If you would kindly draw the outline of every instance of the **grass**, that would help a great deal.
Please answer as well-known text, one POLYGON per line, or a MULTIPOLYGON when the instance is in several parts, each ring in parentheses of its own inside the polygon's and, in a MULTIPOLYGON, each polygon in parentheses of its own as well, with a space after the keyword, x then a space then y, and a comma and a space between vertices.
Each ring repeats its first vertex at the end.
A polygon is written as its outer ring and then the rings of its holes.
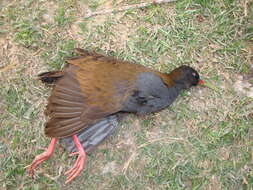
MULTIPOLYGON (((175 3, 150 6, 144 9, 133 9, 111 15, 103 15, 83 20, 84 13, 89 9, 93 11, 113 7, 115 2, 119 6, 126 5, 126 1, 79 0, 68 0, 52 2, 30 0, 28 1, 1 1, 0 25, 1 29, 0 34, 0 85, 1 89, 0 110, 0 189, 138 189, 253 189, 252 158, 253 135, 252 97, 248 97, 234 85, 243 76, 249 76, 252 71, 253 40, 252 19, 253 4, 249 1, 223 0, 219 1, 203 0, 181 0, 175 3), (38 179, 32 180, 24 169, 42 149, 48 145, 49 139, 44 137, 43 126, 46 120, 43 113, 50 90, 34 79, 39 72, 63 68, 64 64, 64 57, 73 56, 73 47, 80 47, 114 56, 165 72, 168 72, 179 65, 186 64, 190 65, 200 72, 202 78, 219 87, 220 92, 198 87, 182 93, 172 106, 158 113, 141 118, 130 116, 122 122, 119 131, 96 149, 89 157, 85 172, 68 186, 63 185, 65 180, 63 174, 73 163, 75 159, 69 158, 65 150, 57 149, 53 157, 38 168, 38 179), (129 160, 127 171, 122 170, 129 160)), ((248 79, 251 86, 246 90, 252 90, 252 77, 248 79)), ((141 2, 132 0, 129 4, 141 2)))

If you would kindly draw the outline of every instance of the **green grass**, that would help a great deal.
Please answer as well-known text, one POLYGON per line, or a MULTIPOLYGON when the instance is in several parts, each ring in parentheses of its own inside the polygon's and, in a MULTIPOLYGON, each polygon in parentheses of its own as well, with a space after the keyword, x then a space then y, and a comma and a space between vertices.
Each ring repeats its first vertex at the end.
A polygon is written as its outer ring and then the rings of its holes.
MULTIPOLYGON (((233 85, 240 77, 252 73, 253 19, 253 4, 249 2, 229 0, 214 1, 210 0, 183 0, 170 4, 155 5, 142 9, 133 9, 123 12, 98 16, 86 19, 83 18, 88 9, 95 11, 113 6, 118 1, 86 0, 75 1, 69 0, 53 2, 31 0, 10 2, 6 0, 2 2, 0 17, 0 52, 3 52, 0 61, 0 164, 0 189, 121 189, 240 189, 251 190, 253 186, 252 160, 253 132, 252 98, 246 96, 233 85), (65 57, 72 56, 74 47, 80 47, 138 63, 167 73, 178 65, 187 64, 199 71, 202 78, 219 87, 219 92, 206 88, 198 87, 182 93, 172 106, 158 113, 141 118, 131 115, 121 123, 120 129, 89 156, 86 168, 79 177, 68 186, 63 185, 66 178, 63 173, 73 165, 75 158, 69 158, 67 152, 61 148, 57 149, 53 157, 38 168, 38 177, 35 181, 29 177, 24 169, 48 144, 50 139, 44 137, 43 128, 46 119, 43 113, 50 89, 35 80, 37 73, 63 68, 65 57), (127 170, 122 170, 131 157, 127 170)), ((131 2, 121 1, 116 5, 120 6, 142 2, 136 0, 131 2)), ((248 80, 252 85, 252 77, 248 80)))

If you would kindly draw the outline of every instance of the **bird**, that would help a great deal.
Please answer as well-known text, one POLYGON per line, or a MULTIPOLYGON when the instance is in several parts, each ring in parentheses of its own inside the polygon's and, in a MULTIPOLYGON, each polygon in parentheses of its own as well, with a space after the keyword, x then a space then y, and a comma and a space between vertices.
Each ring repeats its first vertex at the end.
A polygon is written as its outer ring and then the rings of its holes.
POLYGON ((85 147, 89 149, 102 141, 114 131, 117 124, 117 114, 124 113, 133 113, 139 115, 144 115, 162 110, 172 104, 182 90, 188 89, 199 84, 204 84, 196 70, 189 66, 183 65, 175 69, 169 73, 163 73, 136 63, 122 60, 109 56, 85 50, 80 48, 76 48, 77 56, 66 59, 66 64, 62 70, 45 72, 38 75, 38 79, 47 84, 52 85, 52 90, 45 110, 45 114, 48 118, 44 129, 45 135, 51 139, 49 146, 44 152, 36 156, 32 162, 28 167, 29 174, 33 177, 36 169, 41 163, 50 158, 53 153, 56 144, 59 139, 67 139, 74 145, 69 149, 76 150, 69 155, 78 155, 77 159, 73 167, 64 174, 67 175, 66 184, 70 182, 79 175, 84 168, 87 159, 85 147), (115 121, 115 126, 111 123, 115 121), (79 139, 82 139, 81 143, 79 139))

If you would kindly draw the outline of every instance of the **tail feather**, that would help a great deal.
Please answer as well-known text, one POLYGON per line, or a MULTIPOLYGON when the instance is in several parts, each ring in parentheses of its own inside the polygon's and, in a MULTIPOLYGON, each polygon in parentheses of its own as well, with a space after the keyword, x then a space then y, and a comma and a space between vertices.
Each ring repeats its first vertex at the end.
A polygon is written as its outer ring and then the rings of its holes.
MULTIPOLYGON (((98 145, 102 142, 116 130, 118 126, 118 117, 115 113, 115 115, 112 115, 105 118, 99 122, 85 129, 77 135, 80 142, 84 148, 86 152, 90 152, 91 151, 98 145)), ((77 151, 74 143, 72 139, 72 137, 68 137, 60 139, 60 144, 70 152, 74 152, 77 151)))
POLYGON ((51 71, 49 72, 45 72, 38 75, 38 79, 42 81, 43 83, 48 84, 54 84, 58 79, 62 78, 64 74, 63 73, 62 71, 51 71))

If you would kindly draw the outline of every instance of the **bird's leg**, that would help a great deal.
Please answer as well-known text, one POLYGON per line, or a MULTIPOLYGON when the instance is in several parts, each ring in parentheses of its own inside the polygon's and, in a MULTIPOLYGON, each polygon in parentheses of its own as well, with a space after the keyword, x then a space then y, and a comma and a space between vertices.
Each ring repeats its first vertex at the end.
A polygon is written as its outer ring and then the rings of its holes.
POLYGON ((74 168, 72 168, 65 173, 65 175, 68 175, 66 182, 65 182, 66 184, 70 182, 71 181, 80 174, 84 167, 84 166, 86 159, 86 152, 85 152, 83 147, 82 146, 82 145, 78 139, 77 135, 73 135, 73 137, 72 137, 75 144, 78 150, 78 152, 76 153, 72 153, 72 155, 78 154, 78 157, 73 167, 74 168))
POLYGON ((48 146, 47 150, 46 150, 42 153, 36 156, 32 163, 28 167, 28 171, 31 176, 34 177, 34 172, 37 166, 46 160, 49 159, 49 158, 53 153, 55 147, 56 141, 57 143, 57 138, 52 138, 52 139, 49 146, 48 146))

